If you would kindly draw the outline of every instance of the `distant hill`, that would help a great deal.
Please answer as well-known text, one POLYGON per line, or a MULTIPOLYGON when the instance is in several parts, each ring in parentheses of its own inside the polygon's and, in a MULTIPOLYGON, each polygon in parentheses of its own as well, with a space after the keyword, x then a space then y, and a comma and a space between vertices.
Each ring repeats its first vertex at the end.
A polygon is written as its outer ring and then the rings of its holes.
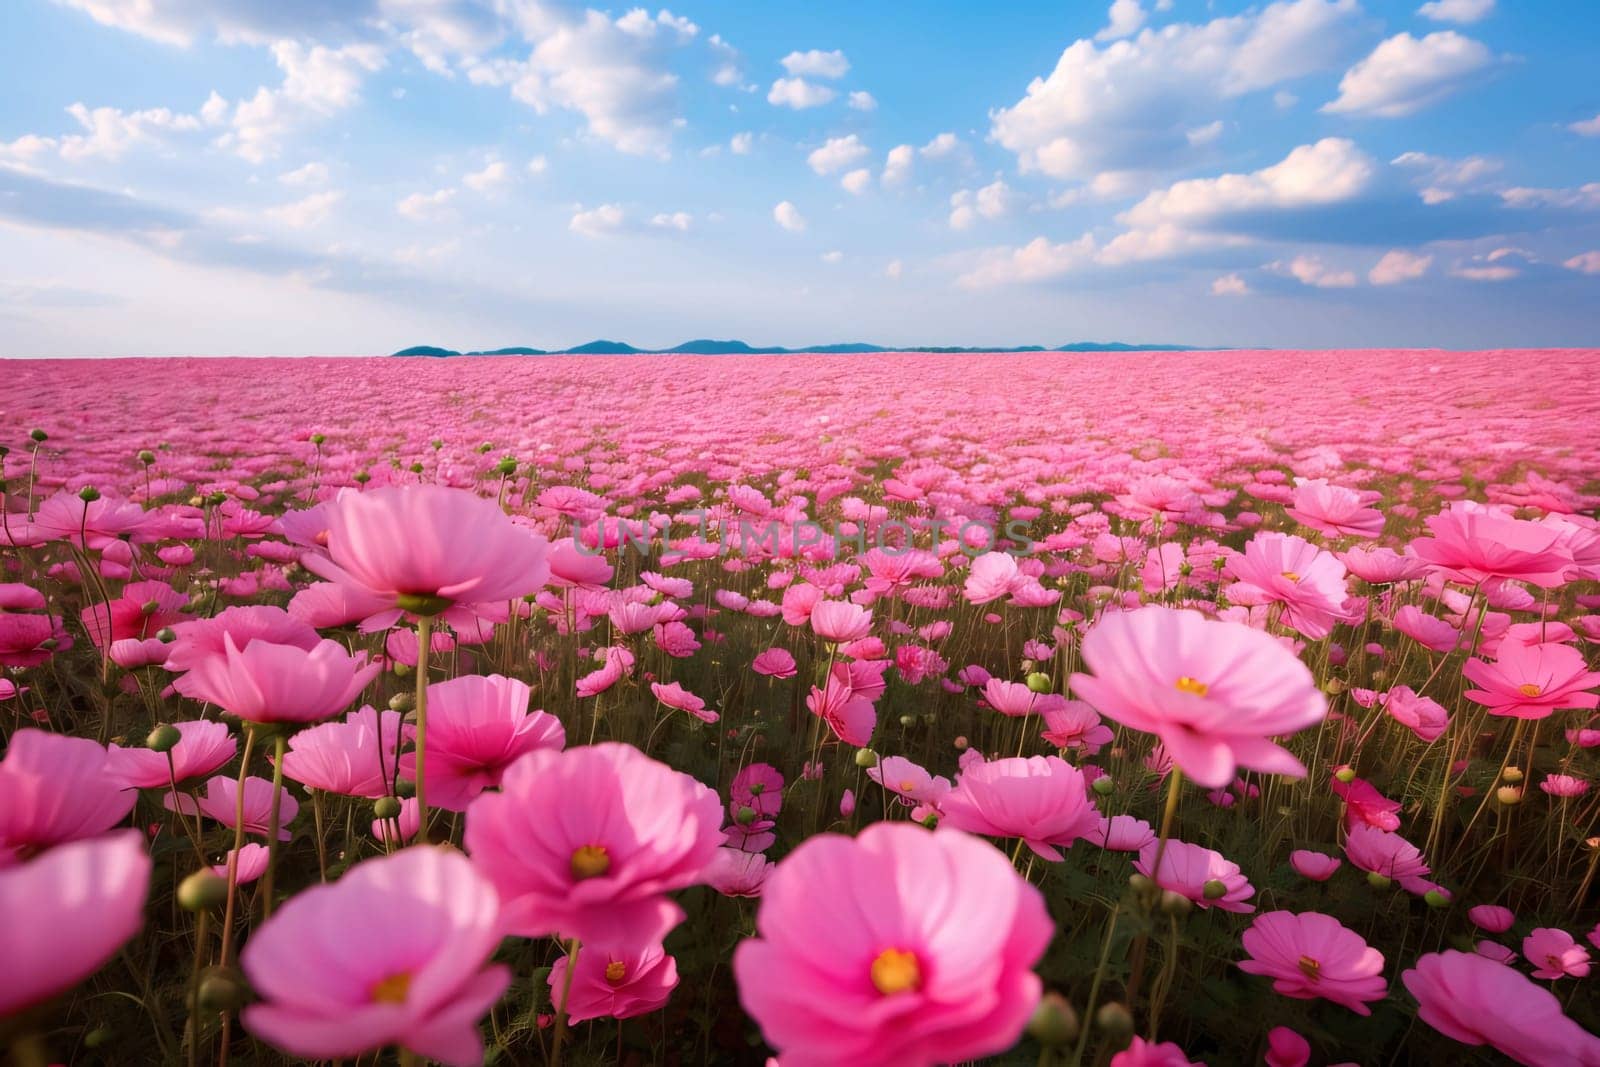
MULTIPOLYGON (((601 339, 567 349, 553 350, 519 347, 467 352, 467 356, 523 356, 577 354, 610 355, 681 354, 722 355, 789 354, 867 354, 893 352, 953 353, 1104 352, 1195 351, 1197 346, 1166 344, 1130 344, 1118 342, 1075 342, 1049 349, 1036 345, 1003 347, 999 346, 891 347, 865 343, 842 343, 815 345, 798 348, 756 347, 738 339, 724 340, 697 339, 666 349, 640 349, 626 343, 601 339)), ((430 346, 416 346, 393 353, 397 356, 444 357, 462 355, 457 351, 430 346)))

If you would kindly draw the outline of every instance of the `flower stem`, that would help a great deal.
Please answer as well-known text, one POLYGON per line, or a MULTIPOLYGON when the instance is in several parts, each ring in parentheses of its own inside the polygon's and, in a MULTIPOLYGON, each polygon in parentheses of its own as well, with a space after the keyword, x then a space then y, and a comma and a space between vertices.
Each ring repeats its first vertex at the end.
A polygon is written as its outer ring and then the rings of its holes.
POLYGON ((428 679, 428 667, 433 619, 431 615, 420 615, 417 624, 418 652, 417 660, 415 704, 417 731, 415 742, 415 778, 418 813, 417 841, 425 844, 428 840, 429 809, 426 802, 425 781, 426 711, 428 679))
POLYGON ((578 939, 574 938, 567 943, 567 965, 564 977, 556 1015, 551 1062, 552 1067, 560 1067, 564 1040, 567 1032, 567 1014, 566 1010, 574 978, 580 945, 578 939))
POLYGON ((221 961, 224 966, 231 965, 235 910, 237 894, 237 879, 239 855, 244 843, 244 794, 249 764, 255 741, 255 730, 247 725, 245 733, 245 742, 237 781, 235 837, 234 845, 228 859, 227 892, 223 924, 221 961))
POLYGON ((283 783, 283 768, 286 746, 286 735, 280 730, 274 737, 273 793, 269 821, 268 848, 268 863, 263 879, 263 919, 270 919, 272 914, 274 876, 279 840, 283 783))

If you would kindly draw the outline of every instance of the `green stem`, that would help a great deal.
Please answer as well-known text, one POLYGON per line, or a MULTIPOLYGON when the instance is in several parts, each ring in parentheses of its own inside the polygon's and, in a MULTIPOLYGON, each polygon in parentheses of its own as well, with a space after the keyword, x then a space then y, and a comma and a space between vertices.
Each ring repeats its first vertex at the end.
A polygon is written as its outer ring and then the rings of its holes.
POLYGON ((269 821, 268 846, 269 860, 263 879, 263 920, 271 918, 273 907, 273 890, 276 859, 279 843, 281 797, 283 789, 283 768, 286 746, 286 735, 280 730, 274 737, 273 793, 269 821))
POLYGON ((426 801, 425 772, 426 728, 426 714, 429 654, 431 650, 432 615, 420 615, 417 624, 418 649, 416 678, 415 706, 417 730, 415 742, 415 778, 418 819, 417 841, 424 844, 428 841, 429 810, 426 801))
POLYGON ((575 971, 580 945, 578 939, 574 938, 567 943, 567 964, 557 1009, 551 1061, 552 1067, 560 1067, 564 1042, 567 1032, 567 1016, 566 1009, 575 975, 575 971))

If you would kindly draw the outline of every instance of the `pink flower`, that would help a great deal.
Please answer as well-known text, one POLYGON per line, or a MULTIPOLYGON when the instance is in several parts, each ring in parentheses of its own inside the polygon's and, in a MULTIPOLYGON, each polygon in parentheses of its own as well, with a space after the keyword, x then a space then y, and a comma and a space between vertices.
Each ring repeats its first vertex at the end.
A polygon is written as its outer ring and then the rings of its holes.
POLYGON ((1351 548, 1338 555, 1350 573, 1370 584, 1388 584, 1422 578, 1427 572, 1427 565, 1414 557, 1401 555, 1388 548, 1367 546, 1351 548))
POLYGON ((1335 557, 1299 537, 1266 531, 1256 535, 1246 546, 1243 554, 1229 560, 1228 570, 1245 588, 1249 595, 1240 595, 1237 585, 1229 594, 1239 603, 1279 603, 1283 605, 1281 619, 1284 624, 1313 639, 1328 637, 1334 624, 1348 619, 1344 605, 1349 596, 1345 581, 1345 567, 1335 557))
MULTIPOLYGON (((564 748, 567 739, 561 721, 541 710, 529 710, 531 688, 524 682, 498 675, 468 675, 429 685, 425 790, 429 803, 450 811, 465 811, 472 800, 486 789, 498 786, 507 768, 526 753, 536 750, 564 748)), ((416 758, 414 752, 401 756, 401 774, 414 780, 416 758)))
POLYGON ((1366 1003, 1384 998, 1388 984, 1382 976, 1384 956, 1331 916, 1316 912, 1273 911, 1259 914, 1242 936, 1243 947, 1249 958, 1238 964, 1245 972, 1272 978, 1275 992, 1298 999, 1324 998, 1362 1015, 1371 1015, 1366 1003))
POLYGON ((1559 928, 1544 927, 1535 929, 1522 941, 1522 953, 1535 968, 1532 977, 1537 979, 1554 980, 1566 977, 1581 978, 1590 973, 1590 957, 1587 949, 1577 944, 1572 936, 1559 928))
POLYGON ((1191 1061, 1177 1044, 1170 1042, 1149 1042, 1135 1035, 1127 1048, 1110 1057, 1109 1067, 1205 1067, 1204 1061, 1191 1061))
POLYGON ((1085 835, 1088 840, 1112 851, 1137 852, 1156 839, 1156 834, 1149 824, 1131 815, 1115 815, 1108 818, 1102 816, 1095 830, 1085 835))
POLYGON ((1566 798, 1582 796, 1588 792, 1591 784, 1586 780, 1565 774, 1549 774, 1539 784, 1539 788, 1548 795, 1566 798))
POLYGON ((969 567, 963 590, 965 598, 974 605, 989 603, 1010 594, 1022 585, 1023 577, 1019 571, 1016 558, 1004 552, 986 552, 973 559, 969 567))
POLYGON ((1485 958, 1504 965, 1510 966, 1515 964, 1518 958, 1517 953, 1503 945, 1493 941, 1483 939, 1475 943, 1474 950, 1476 954, 1485 958))
POLYGON ((58 617, 32 613, 45 607, 47 602, 44 596, 29 586, 16 583, 0 583, 0 667, 26 668, 45 663, 54 653, 71 648, 73 642, 58 617), (51 641, 56 642, 52 648, 40 647, 51 641))
POLYGON ((508 601, 537 592, 549 579, 546 539, 512 522, 496 503, 464 490, 433 485, 380 488, 362 493, 345 492, 323 505, 327 524, 327 556, 309 552, 301 559, 306 568, 329 580, 356 586, 391 605, 391 610, 367 619, 369 627, 384 627, 399 619, 400 609, 436 612, 455 604, 508 601))
POLYGON ((1515 518, 1477 504, 1457 501, 1447 510, 1425 520, 1432 536, 1411 541, 1410 550, 1446 579, 1470 586, 1485 585, 1497 586, 1507 578, 1525 581, 1543 588, 1554 588, 1565 583, 1565 570, 1572 565, 1571 554, 1563 550, 1563 534, 1558 528, 1515 518))
POLYGON ((1272 1029, 1268 1034, 1268 1042, 1269 1048, 1264 1060, 1266 1067, 1305 1067, 1309 1063, 1311 1047, 1307 1039, 1292 1029, 1280 1026, 1272 1029))
POLYGON ((812 629, 819 637, 836 644, 844 644, 864 638, 871 632, 872 613, 859 605, 845 601, 824 600, 818 603, 811 610, 809 620, 812 629))
POLYGON ((204 658, 188 675, 191 697, 213 703, 242 720, 259 723, 308 723, 326 719, 344 710, 379 672, 382 665, 367 662, 364 652, 352 655, 336 640, 322 640, 310 649, 258 639, 250 641, 241 649, 227 633, 223 634, 224 656, 204 658))
POLYGON ((211 774, 229 762, 236 755, 237 741, 223 722, 196 720, 172 724, 180 735, 180 741, 167 753, 156 752, 142 746, 125 748, 114 743, 108 746, 106 773, 124 787, 150 789, 171 787, 174 771, 178 783, 211 774))
MULTIPOLYGON (((201 814, 231 828, 236 828, 239 792, 236 779, 228 775, 217 775, 207 780, 205 794, 198 797, 185 793, 167 793, 162 801, 166 809, 188 815, 201 814)), ((263 778, 251 776, 245 779, 244 800, 244 824, 246 832, 264 837, 269 833, 274 790, 272 782, 263 778)), ((293 837, 287 827, 297 814, 299 804, 286 788, 279 799, 279 841, 288 841, 293 837)))
POLYGON ((127 818, 138 796, 111 771, 107 750, 91 739, 64 736, 26 727, 13 733, 0 764, 0 867, 4 867, 17 853, 30 853, 103 834, 127 818))
MULTIPOLYGON (((242 885, 254 882, 265 873, 270 859, 270 850, 265 846, 251 842, 246 844, 239 850, 235 868, 236 883, 242 885)), ((230 850, 222 863, 212 866, 211 870, 220 877, 227 878, 234 851, 230 850)))
POLYGON ((486 964, 501 939, 495 890, 463 855, 449 850, 419 846, 360 863, 333 884, 313 886, 292 897, 250 937, 239 960, 260 1001, 243 1009, 245 1029, 292 1055, 312 1059, 352 1058, 393 1044, 453 1067, 480 1064, 484 1053, 477 1023, 510 984, 509 968, 486 964))
POLYGON ((1033 711, 1036 695, 1026 685, 997 678, 991 678, 984 684, 984 698, 994 710, 1007 717, 1024 717, 1033 711))
MULTIPOLYGON (((628 1018, 649 1013, 664 1006, 679 981, 675 961, 658 943, 640 949, 623 949, 601 946, 580 948, 565 1006, 569 1021, 575 1023, 598 1018, 628 1018)), ((553 966, 548 977, 551 1005, 559 1005, 571 959, 563 955, 553 966)))
POLYGON ((796 663, 793 655, 784 649, 775 647, 767 649, 755 657, 752 663, 752 668, 756 673, 779 679, 786 679, 796 675, 796 663))
POLYGON ((1294 850, 1290 857, 1291 866, 1304 877, 1317 882, 1327 881, 1344 862, 1339 858, 1318 852, 1307 850, 1294 850))
POLYGON ((1062 700, 1039 708, 1045 723, 1041 735, 1043 740, 1061 749, 1079 749, 1090 755, 1094 755, 1114 738, 1113 731, 1103 723, 1099 714, 1087 702, 1075 700, 1062 700))
POLYGON ((1202 908, 1216 907, 1230 912, 1249 913, 1256 909, 1245 902, 1256 892, 1235 864, 1225 859, 1221 854, 1201 846, 1169 838, 1163 850, 1160 840, 1152 840, 1142 848, 1134 865, 1136 871, 1153 880, 1160 888, 1178 893, 1202 908), (1157 851, 1161 851, 1160 871, 1152 870, 1157 851))
POLYGON ((67 990, 93 973, 141 928, 153 865, 137 831, 128 830, 95 839, 63 844, 29 861, 0 869, 0 937, 0 1020, 67 990))
POLYGON ((1330 783, 1332 791, 1345 801, 1345 822, 1347 827, 1363 824, 1387 831, 1399 830, 1400 825, 1399 812, 1403 806, 1399 802, 1388 799, 1369 783, 1359 778, 1354 778, 1347 782, 1341 781, 1336 775, 1330 783))
POLYGON ((768 817, 776 816, 781 808, 785 778, 777 769, 766 763, 754 763, 746 766, 737 773, 730 784, 730 796, 735 803, 749 807, 760 815, 768 817))
POLYGON ((1409 729, 1421 740, 1430 744, 1444 734, 1449 724, 1449 714, 1443 706, 1430 698, 1416 694, 1410 687, 1401 685, 1390 689, 1383 698, 1383 709, 1392 718, 1409 729))
POLYGON ((718 713, 707 708, 704 699, 683 689, 679 683, 674 682, 669 684, 651 683, 651 689, 657 700, 668 707, 681 710, 706 723, 716 723, 720 717, 718 713))
POLYGON ((180 622, 183 618, 182 610, 189 598, 162 581, 145 581, 128 584, 116 600, 88 605, 80 614, 81 621, 96 648, 106 650, 119 641, 153 639, 158 631, 180 622))
POLYGON ((1082 772, 1054 755, 992 760, 970 767, 959 778, 955 787, 942 801, 943 825, 991 837, 1021 838, 1034 853, 1048 860, 1062 860, 1060 849, 1093 832, 1099 826, 1099 814, 1090 801, 1082 772))
POLYGON ((805 704, 808 709, 826 722, 837 738, 860 748, 868 745, 876 725, 876 710, 871 699, 857 693, 847 681, 842 680, 837 668, 828 678, 825 689, 811 688, 805 704))
POLYGON ((1449 950, 1420 956, 1414 967, 1400 976, 1407 989, 1419 1002, 1418 1018, 1446 1036, 1470 1046, 1487 1045, 1526 1065, 1600 1064, 1600 1038, 1590 1035, 1564 1014, 1559 1000, 1516 970, 1474 954, 1449 950))
POLYGON ((413 840, 420 829, 420 810, 415 796, 400 800, 400 811, 397 817, 382 819, 373 819, 370 828, 373 836, 382 844, 400 846, 413 840))
POLYGON ((1492 663, 1477 659, 1468 660, 1461 673, 1479 687, 1463 692, 1466 697, 1489 708, 1490 714, 1528 719, 1543 719, 1558 709, 1593 709, 1600 705, 1600 695, 1589 691, 1600 685, 1600 672, 1588 671, 1582 652, 1565 645, 1552 644, 1526 645, 1504 642, 1492 663))
POLYGON ((1420 894, 1434 887, 1423 880, 1431 871, 1420 851, 1413 845, 1395 833, 1385 831, 1368 824, 1358 824, 1350 827, 1345 843, 1345 852, 1353 865, 1365 871, 1398 881, 1410 891, 1420 894))
POLYGON ((1325 479, 1297 479, 1293 505, 1284 509, 1289 516, 1304 525, 1330 536, 1362 537, 1372 539, 1381 537, 1384 525, 1383 514, 1369 506, 1382 498, 1380 493, 1355 490, 1329 484, 1325 479))
POLYGON ((1468 919, 1478 927, 1490 933, 1501 933, 1509 929, 1515 921, 1514 913, 1508 908, 1491 905, 1478 905, 1468 910, 1468 919))
POLYGON ((313 789, 354 797, 375 798, 391 794, 398 769, 398 746, 401 730, 401 714, 391 710, 380 712, 369 706, 347 713, 342 721, 331 721, 297 732, 289 738, 284 761, 284 776, 313 789))
POLYGON ((1462 634, 1458 628, 1434 615, 1422 612, 1417 606, 1408 604, 1396 610, 1392 620, 1395 629, 1408 636, 1430 650, 1446 654, 1462 644, 1462 634))
POLYGON ((1239 765, 1266 773, 1304 775, 1304 765, 1268 738, 1294 732, 1323 720, 1328 707, 1308 668, 1275 638, 1239 623, 1212 621, 1193 611, 1153 606, 1103 615, 1082 641, 1081 656, 1094 675, 1073 674, 1070 686, 1102 714, 1132 728, 1156 734, 1176 764, 1200 786, 1219 789, 1232 781, 1239 765))
POLYGON ((722 808, 716 794, 692 778, 650 759, 629 745, 608 743, 563 751, 536 750, 515 763, 502 778, 500 792, 481 795, 467 812, 465 843, 468 852, 500 892, 507 931, 532 938, 549 934, 612 945, 659 942, 685 915, 665 894, 700 882, 721 841, 722 808))
POLYGON ((705 873, 706 882, 720 894, 731 897, 759 897, 765 883, 776 865, 760 853, 731 847, 720 847, 705 873))
POLYGON ((739 944, 732 962, 742 1004, 788 1067, 918 1067, 974 1059, 1007 1050, 1018 1039, 1040 996, 1040 981, 1031 971, 1055 931, 1038 890, 1024 881, 997 850, 978 839, 948 830, 930 832, 906 823, 876 823, 853 839, 833 834, 813 835, 796 848, 768 879, 756 920, 758 937, 739 944))
MULTIPOLYGON (((184 621, 173 627, 174 635, 166 662, 167 669, 176 672, 190 671, 203 662, 213 659, 225 660, 227 651, 226 637, 231 637, 236 648, 243 650, 253 641, 262 640, 281 645, 292 645, 310 652, 321 640, 314 627, 280 608, 258 605, 229 607, 215 616, 184 621)), ((190 696, 180 678, 175 684, 179 692, 190 696)))

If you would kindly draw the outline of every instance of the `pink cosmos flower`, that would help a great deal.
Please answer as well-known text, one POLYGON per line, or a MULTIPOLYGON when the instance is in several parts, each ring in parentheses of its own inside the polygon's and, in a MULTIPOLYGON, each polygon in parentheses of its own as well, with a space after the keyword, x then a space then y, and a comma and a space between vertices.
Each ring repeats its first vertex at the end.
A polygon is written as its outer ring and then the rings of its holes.
POLYGON ((1532 975, 1534 979, 1553 980, 1568 977, 1579 978, 1586 977, 1590 971, 1590 953, 1565 931, 1558 928, 1544 927, 1535 929, 1522 941, 1522 953, 1535 968, 1532 975))
POLYGON ((398 746, 401 734, 401 714, 387 709, 381 713, 369 706, 348 713, 342 721, 331 721, 297 732, 289 738, 284 761, 284 776, 313 789, 353 797, 375 798, 390 794, 397 774, 398 746))
POLYGON ((1331 877, 1344 862, 1339 858, 1318 852, 1307 850, 1294 850, 1290 857, 1291 866, 1301 875, 1313 881, 1322 882, 1331 877))
POLYGON ((1098 829, 1099 815, 1089 798, 1082 772, 1054 755, 992 760, 968 768, 942 802, 943 826, 993 837, 1022 839, 1037 856, 1054 861, 1064 859, 1060 850, 1098 829))
POLYGON ((1102 816, 1096 828, 1085 836, 1087 840, 1113 851, 1137 852, 1156 839, 1156 834, 1149 824, 1131 815, 1115 815, 1108 818, 1102 816))
MULTIPOLYGON (((567 740, 562 722, 542 710, 529 710, 531 688, 524 682, 499 675, 468 675, 429 685, 425 792, 430 805, 457 812, 466 810, 471 801, 486 789, 496 787, 511 764, 530 751, 563 748, 567 740)), ((401 774, 415 780, 415 752, 400 756, 401 774)))
POLYGON ((1491 905, 1478 905, 1468 910, 1468 917, 1475 925, 1489 933, 1501 933, 1509 929, 1515 921, 1514 913, 1508 908, 1491 905))
POLYGON ((96 971, 141 928, 153 865, 137 831, 130 830, 58 846, 27 862, 0 868, 0 914, 7 917, 0 927, 0 1020, 65 991, 96 971))
POLYGON ((114 743, 108 746, 106 773, 125 788, 171 788, 174 772, 178 783, 214 773, 231 760, 237 752, 237 742, 224 722, 196 720, 173 723, 181 738, 168 753, 155 752, 143 746, 123 747, 114 743))
POLYGON ((128 584, 115 600, 88 605, 80 612, 80 618, 95 647, 104 651, 119 641, 153 639, 158 631, 183 621, 182 609, 189 599, 164 581, 142 581, 128 584))
POLYGON ((782 806, 784 777, 775 767, 765 763, 752 763, 741 769, 731 781, 729 791, 731 799, 742 806, 747 806, 762 816, 771 817, 777 815, 782 806))
POLYGON ((531 938, 550 934, 608 945, 659 942, 685 915, 665 894, 699 882, 721 843, 722 804, 713 790, 624 744, 608 743, 562 751, 538 749, 513 764, 502 777, 500 793, 483 793, 467 811, 465 844, 474 861, 500 891, 507 931, 531 938))
POLYGON ((1438 617, 1424 612, 1414 605, 1403 605, 1396 611, 1392 620, 1394 628, 1432 651, 1447 653, 1457 648, 1462 642, 1461 630, 1438 617))
MULTIPOLYGON (((598 1018, 628 1018, 653 1012, 663 1006, 679 982, 675 961, 658 943, 639 949, 623 949, 601 946, 580 949, 566 1001, 568 1020, 575 1023, 598 1018)), ((559 1004, 566 981, 570 957, 562 956, 552 967, 547 979, 551 1005, 559 1004)))
POLYGON ((864 638, 872 631, 872 613, 859 605, 845 601, 824 600, 814 605, 810 612, 809 621, 811 628, 819 637, 836 644, 844 644, 864 638))
POLYGON ((1019 570, 1016 558, 1007 553, 999 552, 986 552, 973 559, 969 567, 963 590, 965 598, 974 605, 989 603, 1008 595, 1021 586, 1023 577, 1019 570))
POLYGON ((72 640, 58 618, 45 614, 36 614, 47 606, 46 598, 32 587, 18 583, 0 583, 0 667, 26 668, 44 663, 56 652, 64 651, 72 646, 72 640), (54 648, 40 647, 51 641, 55 641, 54 648))
POLYGON ((1307 1039, 1292 1029, 1280 1026, 1272 1029, 1268 1034, 1268 1043, 1269 1047, 1264 1059, 1265 1067, 1306 1067, 1310 1059, 1311 1047, 1307 1039))
POLYGON ((1127 1048, 1113 1055, 1109 1062, 1109 1067, 1205 1067, 1204 1061, 1190 1061, 1179 1045, 1171 1042, 1149 1042, 1135 1035, 1127 1048))
POLYGON ((1345 581, 1345 567, 1337 558, 1299 537, 1266 531, 1255 536, 1246 546, 1243 554, 1229 560, 1228 570, 1241 584, 1230 589, 1230 597, 1240 604, 1282 603, 1281 622, 1311 639, 1328 637, 1334 624, 1349 619, 1344 605, 1349 596, 1345 581))
POLYGON ((939 809, 953 787, 951 782, 942 776, 936 776, 911 760, 898 756, 883 757, 874 767, 867 770, 868 777, 907 803, 925 804, 939 809))
POLYGON ((1448 950, 1423 956, 1400 976, 1407 989, 1419 1002, 1418 1018, 1448 1037, 1471 1046, 1488 1045, 1519 1063, 1536 1067, 1560 1064, 1588 1065, 1600 1063, 1600 1038, 1591 1035, 1566 1016, 1557 997, 1512 968, 1474 954, 1448 950))
POLYGON ((1523 580, 1543 588, 1555 588, 1565 583, 1565 572, 1573 560, 1565 550, 1560 529, 1516 518, 1471 502, 1456 502, 1447 510, 1425 520, 1432 536, 1411 541, 1410 551, 1447 579, 1467 586, 1496 585, 1507 579, 1523 580))
POLYGON ((1153 606, 1103 615, 1082 640, 1081 656, 1094 675, 1074 673, 1069 684, 1102 714, 1132 728, 1156 734, 1175 762, 1199 785, 1215 790, 1231 782, 1239 765, 1266 773, 1304 775, 1304 765, 1268 738, 1294 732, 1323 720, 1328 707, 1308 668, 1275 638, 1242 624, 1209 620, 1193 611, 1153 606))
POLYGON ((652 682, 650 687, 657 700, 668 707, 683 711, 706 723, 716 723, 720 717, 718 713, 707 708, 704 699, 686 690, 678 683, 661 684, 652 682))
POLYGON ((836 669, 828 678, 825 690, 812 686, 806 701, 807 708, 826 722, 837 738, 860 748, 870 744, 877 718, 876 709, 871 699, 859 693, 842 677, 837 664, 836 669))
POLYGON ((761 895, 765 883, 776 865, 759 852, 730 847, 721 847, 703 875, 708 885, 724 896, 735 897, 757 897, 761 895))
POLYGON ((1475 954, 1507 966, 1514 966, 1518 958, 1517 953, 1503 945, 1483 938, 1475 943, 1474 948, 1475 954))
POLYGON ((990 678, 984 685, 984 698, 991 708, 1001 714, 1010 717, 1024 717, 1033 711, 1037 695, 1024 684, 1004 680, 1000 678, 990 678))
POLYGON ((793 655, 784 649, 773 647, 765 650, 754 658, 752 668, 756 673, 779 679, 786 679, 796 675, 796 663, 793 655))
POLYGON ((1354 490, 1329 484, 1325 479, 1297 479, 1293 505, 1285 509, 1287 514, 1301 524, 1331 536, 1361 537, 1371 539, 1382 537, 1384 516, 1370 505, 1381 500, 1381 494, 1370 491, 1354 490))
MULTIPOLYGON (((235 879, 237 884, 242 885, 251 883, 259 879, 265 872, 270 860, 270 850, 265 846, 253 842, 245 844, 239 851, 235 865, 235 879)), ((233 857, 234 849, 230 851, 221 863, 211 867, 212 872, 223 878, 227 878, 230 862, 234 862, 233 857)))
POLYGON ((481 1064, 484 1049, 477 1023, 510 984, 509 968, 487 963, 501 938, 495 889, 459 852, 418 846, 358 864, 335 883, 311 887, 292 897, 250 937, 239 960, 260 1001, 243 1009, 243 1024, 248 1031, 295 1056, 313 1059, 352 1058, 393 1044, 453 1067, 481 1064))
POLYGON ((1401 803, 1387 798, 1368 782, 1357 777, 1346 783, 1335 776, 1330 783, 1331 790, 1345 801, 1345 822, 1347 827, 1363 824, 1387 831, 1399 830, 1400 825, 1399 812, 1402 807, 1401 803))
POLYGON ((1600 672, 1589 672, 1582 652, 1565 645, 1550 644, 1526 645, 1503 642, 1493 663, 1471 658, 1462 668, 1462 675, 1479 687, 1465 691, 1465 697, 1489 708, 1490 714, 1525 719, 1543 719, 1558 709, 1593 709, 1600 705, 1600 695, 1589 691, 1600 685, 1600 672))
POLYGON ((1099 714, 1086 702, 1077 700, 1058 700, 1039 708, 1044 720, 1041 736, 1043 740, 1061 749, 1078 749, 1091 756, 1096 754, 1113 739, 1113 731, 1103 723, 1099 714))
MULTIPOLYGON (((226 637, 231 637, 236 648, 244 651, 252 641, 262 640, 281 645, 292 645, 310 652, 322 639, 313 626, 279 608, 262 605, 228 607, 213 617, 188 620, 174 625, 174 639, 170 646, 166 664, 167 669, 174 672, 190 671, 207 660, 225 660, 227 655, 226 637)), ((178 692, 190 695, 184 687, 183 678, 175 682, 178 692)))
POLYGON ((1331 916, 1316 912, 1273 911, 1259 914, 1241 937, 1248 958, 1238 965, 1242 971, 1271 978, 1276 993, 1299 999, 1324 998, 1362 1015, 1371 1015, 1366 1002, 1383 999, 1387 992, 1387 983, 1382 976, 1384 956, 1331 916))
POLYGON ((1387 584, 1418 579, 1427 574, 1427 565, 1417 558, 1399 554, 1388 548, 1366 546, 1352 548, 1337 554, 1350 573, 1370 584, 1387 584))
POLYGON ((206 657, 187 674, 193 698, 212 702, 237 718, 260 723, 308 723, 326 719, 345 709, 379 672, 382 664, 367 662, 364 652, 352 655, 336 640, 322 640, 310 649, 257 639, 239 648, 230 634, 223 634, 224 657, 206 657))
POLYGON ((1431 870, 1419 850, 1399 835, 1367 824, 1358 824, 1350 827, 1345 843, 1345 852, 1353 865, 1365 871, 1398 881, 1409 891, 1420 894, 1434 887, 1424 880, 1431 870))
POLYGON ((546 539, 512 522, 496 503, 465 490, 432 485, 380 488, 362 493, 346 492, 324 505, 328 532, 326 556, 309 552, 301 559, 306 568, 329 580, 354 585, 385 600, 391 609, 367 620, 368 626, 381 628, 397 621, 403 609, 438 606, 416 603, 418 597, 456 604, 509 601, 537 592, 549 578, 546 539))
POLYGON ((1055 931, 1038 890, 1024 881, 997 850, 978 839, 951 830, 927 831, 907 823, 876 823, 853 839, 829 833, 810 837, 794 850, 768 879, 756 920, 758 937, 739 944, 732 963, 742 1003, 787 1067, 920 1067, 984 1057, 1008 1049, 1020 1035, 1040 995, 1040 981, 1031 971, 1055 931))
POLYGON ((1409 729, 1421 740, 1430 744, 1441 736, 1449 726, 1449 712, 1436 701, 1416 693, 1408 686, 1401 685, 1391 689, 1383 696, 1383 709, 1393 719, 1409 729))
MULTIPOLYGON (((228 775, 217 775, 207 780, 205 793, 197 797, 186 793, 167 793, 162 800, 166 809, 188 815, 201 814, 229 828, 236 828, 239 790, 236 779, 228 775)), ((274 789, 271 780, 250 776, 245 779, 244 800, 244 821, 246 833, 266 837, 270 830, 274 789)), ((279 799, 279 841, 289 841, 293 834, 286 828, 298 812, 299 804, 286 788, 279 799)))
POLYGON ((1256 892, 1235 864, 1225 859, 1221 854, 1201 846, 1169 838, 1163 851, 1159 840, 1151 840, 1141 850, 1134 866, 1138 872, 1152 879, 1160 888, 1178 893, 1203 909, 1213 907, 1237 913, 1249 913, 1256 909, 1245 902, 1256 892), (1152 870, 1157 850, 1161 850, 1160 871, 1152 870))
POLYGON ((110 772, 108 751, 91 739, 65 736, 26 727, 13 733, 0 764, 0 868, 21 856, 105 833, 129 816, 138 794, 110 772))

